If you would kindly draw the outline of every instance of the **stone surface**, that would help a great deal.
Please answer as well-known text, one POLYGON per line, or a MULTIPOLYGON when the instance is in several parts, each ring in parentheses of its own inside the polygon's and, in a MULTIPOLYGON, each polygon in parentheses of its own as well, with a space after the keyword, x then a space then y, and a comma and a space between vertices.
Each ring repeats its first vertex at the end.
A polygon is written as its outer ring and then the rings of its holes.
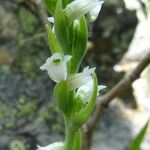
MULTIPOLYGON (((138 110, 132 110, 127 108, 117 99, 113 101, 110 106, 106 111, 102 117, 97 127, 93 137, 93 143, 92 150, 126 150, 128 146, 131 142, 132 140, 140 130, 146 122, 148 119, 150 115, 150 109, 149 111, 145 110, 140 111, 138 110)), ((150 148, 150 130, 147 134, 147 136, 142 145, 142 150, 149 150, 150 148)))

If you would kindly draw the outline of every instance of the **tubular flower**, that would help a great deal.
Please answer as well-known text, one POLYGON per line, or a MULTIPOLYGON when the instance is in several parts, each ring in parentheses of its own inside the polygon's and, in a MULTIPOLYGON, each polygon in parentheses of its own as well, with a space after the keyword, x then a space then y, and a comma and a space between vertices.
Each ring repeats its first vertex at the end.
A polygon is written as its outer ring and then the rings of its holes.
MULTIPOLYGON (((77 94, 76 95, 80 97, 84 102, 88 102, 88 101, 92 94, 93 88, 93 81, 91 78, 91 80, 87 82, 87 83, 82 86, 77 90, 77 94)), ((98 87, 97 96, 99 95, 99 92, 105 88, 107 87, 103 85, 99 85, 98 87)))
POLYGON ((65 9, 66 14, 69 18, 69 19, 73 21, 73 20, 77 19, 86 14, 89 13, 90 16, 93 21, 96 19, 101 9, 101 7, 104 1, 96 0, 76 0, 67 5, 67 7, 65 9))
POLYGON ((88 69, 90 68, 88 67, 86 67, 83 71, 83 72, 71 75, 70 77, 69 75, 68 82, 68 89, 70 90, 74 90, 80 87, 85 84, 89 81, 92 80, 92 76, 91 76, 94 71, 95 71, 95 68, 88 69))
POLYGON ((72 56, 68 55, 65 56, 59 53, 56 53, 54 54, 46 60, 46 63, 39 68, 42 70, 46 70, 51 79, 55 81, 56 82, 63 81, 61 80, 66 80, 67 78, 67 62, 72 58, 70 57, 72 56))
POLYGON ((62 142, 57 142, 50 144, 44 147, 37 146, 37 150, 64 150, 64 143, 62 142))

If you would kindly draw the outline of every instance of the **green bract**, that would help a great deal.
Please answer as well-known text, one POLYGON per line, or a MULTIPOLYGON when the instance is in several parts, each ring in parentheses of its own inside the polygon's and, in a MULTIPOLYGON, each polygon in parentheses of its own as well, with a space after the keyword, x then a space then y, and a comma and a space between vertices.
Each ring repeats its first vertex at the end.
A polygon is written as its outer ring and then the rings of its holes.
POLYGON ((62 0, 58 0, 57 5, 56 3, 55 16, 54 15, 55 23, 55 27, 56 37, 57 39, 64 51, 64 54, 71 54, 71 46, 69 36, 69 27, 68 27, 66 18, 62 5, 62 0))
POLYGON ((74 97, 74 92, 70 91, 71 92, 68 92, 67 83, 66 81, 63 81, 59 83, 55 86, 54 91, 54 96, 58 106, 60 110, 61 112, 62 110, 64 117, 65 115, 65 118, 69 119, 72 113, 73 107, 74 101, 73 103, 74 97))
POLYGON ((53 15, 54 15, 56 5, 57 1, 58 0, 43 0, 43 2, 49 12, 53 15))
POLYGON ((46 25, 46 26, 48 37, 50 48, 52 54, 55 53, 59 53, 63 54, 62 48, 60 46, 56 39, 55 35, 52 31, 50 26, 48 25, 46 25))
POLYGON ((87 23, 85 19, 85 17, 82 17, 79 21, 77 20, 74 22, 73 35, 72 53, 72 58, 71 63, 70 72, 73 73, 77 72, 80 65, 85 54, 86 50, 87 42, 88 34, 87 23))

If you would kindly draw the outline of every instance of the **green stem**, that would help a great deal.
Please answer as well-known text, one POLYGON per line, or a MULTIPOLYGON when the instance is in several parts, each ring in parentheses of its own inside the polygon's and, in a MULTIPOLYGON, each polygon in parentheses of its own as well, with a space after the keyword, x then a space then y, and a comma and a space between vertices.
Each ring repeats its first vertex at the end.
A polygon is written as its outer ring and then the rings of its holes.
POLYGON ((67 134, 66 137, 65 150, 73 150, 73 148, 75 137, 75 133, 71 133, 71 132, 67 134))
POLYGON ((81 131, 80 128, 77 132, 76 130, 76 136, 75 137, 73 150, 81 150, 82 138, 81 131))
POLYGON ((75 140, 76 132, 71 131, 70 129, 69 122, 67 121, 65 121, 66 135, 65 148, 65 150, 73 150, 74 140, 75 140))

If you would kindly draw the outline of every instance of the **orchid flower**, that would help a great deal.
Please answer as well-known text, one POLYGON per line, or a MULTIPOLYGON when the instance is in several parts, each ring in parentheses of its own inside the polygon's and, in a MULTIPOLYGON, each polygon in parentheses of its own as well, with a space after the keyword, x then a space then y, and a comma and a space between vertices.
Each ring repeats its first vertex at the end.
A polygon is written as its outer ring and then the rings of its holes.
POLYGON ((44 147, 36 146, 39 148, 36 150, 64 150, 64 143, 62 142, 56 142, 51 144, 50 144, 44 147))
MULTIPOLYGON (((88 101, 92 94, 93 88, 93 80, 92 79, 78 89, 77 92, 76 96, 79 96, 84 102, 88 102, 88 101)), ((100 91, 106 88, 107 87, 103 85, 99 85, 98 87, 97 96, 98 96, 100 91)))
POLYGON ((96 19, 101 9, 101 7, 104 1, 96 0, 76 0, 67 5, 67 7, 65 9, 66 15, 72 20, 78 19, 82 16, 89 13, 90 16, 93 21, 96 19))
POLYGON ((55 81, 56 82, 63 81, 61 80, 66 80, 67 78, 67 62, 72 58, 70 57, 72 56, 68 55, 65 56, 59 53, 56 53, 54 54, 46 60, 46 63, 39 68, 42 70, 46 70, 51 79, 55 81))
POLYGON ((89 81, 92 80, 92 75, 91 77, 92 74, 95 70, 95 68, 88 69, 90 68, 88 67, 86 67, 83 71, 83 72, 75 74, 69 76, 68 81, 68 89, 70 90, 74 90, 81 87, 81 86, 85 84, 89 81))
POLYGON ((52 32, 55 33, 54 22, 54 17, 48 17, 47 19, 52 25, 52 32))
POLYGON ((49 17, 47 18, 49 22, 54 24, 54 17, 49 17))

